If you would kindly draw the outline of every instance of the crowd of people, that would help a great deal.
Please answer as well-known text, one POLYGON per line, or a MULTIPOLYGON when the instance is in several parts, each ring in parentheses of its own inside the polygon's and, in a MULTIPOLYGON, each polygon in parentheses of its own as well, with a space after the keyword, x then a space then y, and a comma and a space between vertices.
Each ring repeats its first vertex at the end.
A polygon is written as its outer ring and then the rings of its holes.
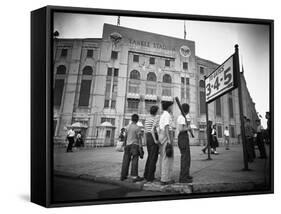
MULTIPOLYGON (((158 115, 159 110, 158 106, 152 106, 150 110, 150 115, 146 118, 144 126, 144 134, 141 129, 137 124, 140 117, 136 114, 132 115, 131 122, 126 129, 121 129, 120 140, 124 148, 124 154, 122 164, 121 175, 120 179, 124 180, 128 178, 130 162, 131 166, 130 177, 135 181, 139 181, 144 180, 148 182, 154 182, 157 163, 159 161, 160 181, 163 186, 175 182, 172 178, 174 158, 173 137, 174 137, 172 129, 172 102, 162 102, 162 111, 161 115, 158 115), (147 145, 147 158, 143 176, 139 176, 138 171, 138 164, 139 158, 143 158, 143 145, 147 145)), ((177 144, 181 154, 180 161, 180 166, 179 183, 191 183, 193 179, 190 173, 190 165, 191 161, 189 139, 189 134, 193 136, 191 126, 190 128, 191 119, 189 113, 189 105, 185 103, 181 106, 185 115, 180 115, 177 119, 177 127, 178 131, 177 144)), ((250 119, 245 117, 245 122, 246 150, 248 157, 248 161, 252 162, 256 157, 254 145, 257 144, 260 154, 259 158, 266 159, 266 154, 265 145, 266 137, 260 120, 257 121, 257 130, 253 129, 250 123, 250 119)), ((212 125, 212 121, 208 121, 208 139, 210 140, 210 144, 205 146, 202 150, 204 154, 210 145, 211 154, 218 155, 217 148, 219 144, 217 136, 216 124, 212 125)), ((223 131, 225 150, 230 150, 230 135, 229 128, 226 126, 223 131)), ((268 121, 267 133, 270 133, 270 126, 268 121)), ((269 112, 266 117, 269 121, 269 112)))
MULTIPOLYGON (((139 117, 136 113, 131 116, 131 122, 126 128, 122 128, 119 137, 119 141, 118 148, 124 150, 120 180, 124 180, 128 178, 130 165, 131 165, 130 176, 134 182, 144 180, 152 183, 155 179, 156 165, 159 160, 160 181, 162 185, 171 184, 175 182, 172 178, 174 159, 174 149, 173 144, 174 140, 172 116, 172 108, 173 102, 162 102, 162 111, 161 115, 158 114, 159 110, 159 106, 152 106, 150 109, 150 115, 146 118, 143 131, 138 125, 139 117), (144 154, 143 145, 147 146, 147 159, 145 164, 145 168, 143 176, 139 176, 138 168, 139 158, 143 158, 144 154)), ((189 134, 193 137, 193 132, 190 126, 191 120, 189 113, 189 104, 185 103, 181 105, 182 113, 177 119, 177 127, 178 131, 177 142, 180 153, 180 166, 179 183, 191 183, 193 179, 190 173, 191 158, 189 140, 189 134)), ((262 159, 266 158, 265 142, 270 143, 270 115, 268 111, 265 116, 268 122, 266 131, 262 126, 260 120, 257 120, 257 129, 252 128, 250 118, 244 117, 246 144, 246 150, 248 161, 253 162, 256 157, 255 148, 255 144, 257 145, 262 159)), ((210 145, 211 154, 218 155, 217 148, 219 144, 217 137, 216 125, 211 123, 213 122, 208 120, 208 131, 207 135, 210 142, 201 150, 204 154, 210 145)), ((84 147, 84 142, 80 131, 76 132, 70 127, 67 133, 68 146, 65 152, 73 152, 73 147, 84 147)), ((223 133, 224 137, 225 150, 230 150, 230 136, 228 127, 226 126, 223 133)))
MULTIPOLYGON (((146 119, 144 127, 144 135, 141 134, 141 128, 136 125, 140 117, 136 114, 133 114, 131 118, 131 123, 127 128, 124 139, 124 152, 121 173, 121 180, 124 180, 128 178, 130 162, 131 162, 131 168, 130 175, 133 179, 133 181, 139 181, 144 179, 148 182, 151 182, 155 180, 155 174, 157 162, 159 161, 160 181, 162 185, 174 183, 174 180, 172 179, 174 159, 174 155, 172 121, 172 108, 173 102, 162 102, 162 114, 158 117, 159 106, 152 106, 150 110, 150 116, 146 119), (138 165, 139 157, 142 158, 143 151, 142 146, 142 137, 147 147, 147 153, 148 153, 143 177, 139 176, 138 171, 138 165)), ((182 104, 182 108, 185 114, 178 117, 177 121, 178 129, 178 147, 181 153, 179 182, 184 183, 188 183, 192 182, 192 178, 190 175, 190 160, 189 131, 193 136, 190 126, 189 105, 185 103, 186 104, 182 104)))
POLYGON ((74 131, 72 127, 70 127, 67 133, 67 135, 66 139, 68 142, 68 143, 67 147, 66 152, 73 152, 73 147, 80 148, 80 147, 84 147, 84 141, 82 137, 82 135, 80 131, 76 132, 74 131))

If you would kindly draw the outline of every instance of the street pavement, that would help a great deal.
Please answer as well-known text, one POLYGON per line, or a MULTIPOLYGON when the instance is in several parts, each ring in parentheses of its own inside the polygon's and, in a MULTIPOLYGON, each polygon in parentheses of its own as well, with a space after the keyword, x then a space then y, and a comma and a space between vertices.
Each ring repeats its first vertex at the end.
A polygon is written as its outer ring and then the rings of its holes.
POLYGON ((171 195, 171 193, 159 192, 155 193, 155 192, 139 190, 128 188, 121 187, 118 185, 96 182, 79 179, 74 179, 65 177, 61 177, 55 176, 54 181, 53 198, 55 202, 83 201, 99 199, 119 199, 123 197, 130 198, 130 197, 149 196, 156 196, 171 195))
MULTIPOLYGON (((223 147, 218 148, 219 155, 212 155, 212 160, 207 160, 207 155, 202 153, 202 147, 196 146, 191 146, 191 174, 193 177, 193 183, 188 185, 176 184, 166 187, 161 186, 159 182, 149 183, 141 183, 141 189, 153 191, 164 191, 168 192, 173 191, 185 193, 191 193, 231 191, 236 191, 246 190, 251 191, 261 186, 268 186, 270 178, 269 167, 269 159, 255 159, 254 163, 249 163, 250 171, 243 171, 243 156, 242 145, 232 145, 228 151, 223 147)), ((82 177, 94 178, 98 180, 111 181, 119 181, 120 176, 123 152, 117 152, 114 147, 102 147, 97 148, 77 150, 72 153, 66 153, 64 148, 56 148, 54 154, 54 168, 56 172, 70 173, 82 177)), ((178 183, 180 167, 180 154, 179 149, 175 146, 174 148, 175 152, 173 174, 173 179, 178 183)), ((147 155, 146 147, 144 147, 145 152, 144 159, 139 159, 139 175, 143 177, 144 168, 147 155)), ((159 178, 159 168, 157 164, 156 178, 159 178)), ((260 151, 256 150, 257 158, 260 151)), ((127 182, 120 182, 121 185, 127 182)))

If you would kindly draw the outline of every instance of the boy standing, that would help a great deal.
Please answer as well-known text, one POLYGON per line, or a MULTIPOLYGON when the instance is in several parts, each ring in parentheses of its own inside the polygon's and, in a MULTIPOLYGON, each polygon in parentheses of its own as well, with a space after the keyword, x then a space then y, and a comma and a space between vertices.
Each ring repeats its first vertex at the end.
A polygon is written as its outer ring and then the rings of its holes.
POLYGON ((224 135, 225 141, 226 150, 229 150, 229 146, 230 142, 229 137, 229 131, 227 126, 226 126, 224 131, 224 135))
POLYGON ((124 180, 127 178, 128 174, 129 166, 132 159, 131 168, 131 178, 132 176, 134 182, 142 180, 138 175, 138 161, 140 153, 141 146, 142 146, 140 134, 141 134, 141 130, 139 126, 137 126, 137 123, 139 119, 139 117, 137 114, 133 114, 131 118, 132 122, 128 127, 127 129, 127 133, 125 136, 125 144, 124 153, 121 172, 121 176, 120 180, 124 180))
POLYGON ((190 166, 191 160, 189 140, 188 132, 190 132, 192 136, 193 135, 192 130, 190 127, 190 123, 191 121, 189 113, 189 106, 187 103, 183 103, 185 104, 182 104, 182 108, 185 115, 185 119, 183 115, 180 115, 177 120, 178 128, 179 132, 178 137, 178 146, 180 150, 181 155, 180 170, 179 182, 182 183, 190 183, 192 182, 192 178, 190 175, 190 166))

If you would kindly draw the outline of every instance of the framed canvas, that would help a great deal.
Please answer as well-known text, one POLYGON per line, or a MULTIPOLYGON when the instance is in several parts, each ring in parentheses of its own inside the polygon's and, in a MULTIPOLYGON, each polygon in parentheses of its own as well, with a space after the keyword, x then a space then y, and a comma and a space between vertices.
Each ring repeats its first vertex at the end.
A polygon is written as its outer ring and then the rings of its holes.
POLYGON ((150 201, 273 193, 274 144, 273 65, 273 20, 163 13, 51 6, 31 11, 31 201, 46 207, 150 201))

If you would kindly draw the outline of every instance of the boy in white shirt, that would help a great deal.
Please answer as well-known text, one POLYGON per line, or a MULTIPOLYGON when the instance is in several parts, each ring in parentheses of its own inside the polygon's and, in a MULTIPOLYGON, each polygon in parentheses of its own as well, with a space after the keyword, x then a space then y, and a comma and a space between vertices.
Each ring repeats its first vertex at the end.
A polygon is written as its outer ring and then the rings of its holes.
POLYGON ((190 183, 192 182, 192 178, 190 175, 190 166, 191 160, 189 140, 188 132, 191 132, 192 137, 193 135, 192 131, 190 127, 191 119, 189 113, 189 105, 185 102, 182 106, 183 111, 185 114, 185 119, 183 115, 180 115, 177 120, 178 130, 179 131, 178 138, 178 146, 180 150, 181 155, 180 170, 179 182, 182 183, 190 183))

